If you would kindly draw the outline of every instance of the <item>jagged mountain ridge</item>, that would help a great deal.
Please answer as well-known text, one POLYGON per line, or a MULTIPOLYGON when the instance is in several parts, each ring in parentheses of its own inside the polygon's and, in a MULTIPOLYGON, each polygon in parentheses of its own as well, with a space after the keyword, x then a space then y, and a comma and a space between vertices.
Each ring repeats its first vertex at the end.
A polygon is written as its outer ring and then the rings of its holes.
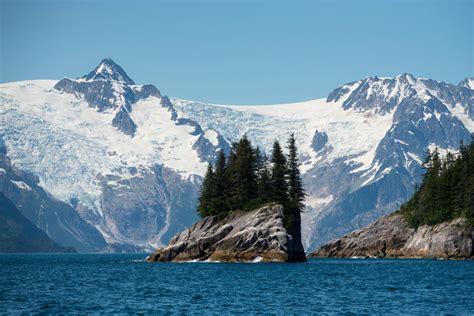
POLYGON ((427 146, 455 149, 461 139, 467 141, 474 130, 472 91, 469 79, 454 85, 404 74, 393 78, 372 77, 344 85, 330 93, 328 98, 287 105, 259 106, 225 106, 168 98, 152 85, 136 85, 121 67, 106 58, 93 71, 79 79, 65 79, 58 81, 29 81, 0 85, 0 133, 6 144, 13 165, 38 177, 40 186, 56 198, 68 204, 90 225, 97 229, 108 243, 120 243, 152 248, 164 244, 178 231, 196 221, 195 206, 206 161, 214 159, 219 148, 229 151, 229 143, 247 133, 250 139, 269 153, 274 138, 284 141, 292 131, 296 133, 301 156, 303 176, 308 193, 303 232, 305 246, 309 249, 361 226, 384 214, 392 211, 409 196, 421 173, 420 164, 427 146))

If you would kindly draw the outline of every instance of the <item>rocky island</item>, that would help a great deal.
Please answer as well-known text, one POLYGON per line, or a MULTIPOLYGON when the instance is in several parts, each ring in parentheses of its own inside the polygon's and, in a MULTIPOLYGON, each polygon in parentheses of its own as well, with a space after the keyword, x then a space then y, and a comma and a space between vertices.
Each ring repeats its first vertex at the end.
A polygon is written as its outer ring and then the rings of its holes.
POLYGON ((256 262, 305 262, 306 256, 301 241, 301 212, 305 195, 300 176, 294 134, 288 140, 289 155, 284 154, 279 143, 275 141, 273 148, 271 162, 260 151, 258 147, 254 147, 245 135, 238 143, 234 143, 228 158, 221 150, 215 165, 210 162, 202 187, 197 210, 202 219, 170 240, 168 246, 159 249, 146 260, 154 262, 187 261, 195 261, 256 262))
POLYGON ((217 261, 236 262, 240 261, 251 262, 261 261, 266 262, 292 262, 305 261, 305 254, 301 243, 288 233, 283 224, 283 207, 279 205, 268 205, 249 212, 239 211, 230 212, 228 216, 221 219, 217 216, 209 216, 202 219, 186 230, 176 235, 169 243, 167 247, 161 248, 148 258, 148 261, 168 262, 173 261, 189 261, 193 260, 200 261, 217 261))
POLYGON ((330 242, 311 254, 310 257, 376 257, 409 258, 468 259, 474 259, 474 141, 468 146, 461 144, 458 154, 447 153, 445 157, 441 158, 437 148, 433 152, 427 151, 427 156, 423 165, 426 171, 422 182, 411 199, 401 206, 400 210, 382 218, 366 227, 348 234, 341 238, 330 242))
POLYGON ((346 235, 339 239, 329 242, 316 251, 310 254, 310 257, 328 257, 349 258, 353 257, 372 258, 416 258, 461 259, 474 259, 473 242, 474 226, 467 226, 467 218, 460 218, 434 225, 423 225, 412 229, 401 214, 393 214, 384 217, 366 227, 346 235))

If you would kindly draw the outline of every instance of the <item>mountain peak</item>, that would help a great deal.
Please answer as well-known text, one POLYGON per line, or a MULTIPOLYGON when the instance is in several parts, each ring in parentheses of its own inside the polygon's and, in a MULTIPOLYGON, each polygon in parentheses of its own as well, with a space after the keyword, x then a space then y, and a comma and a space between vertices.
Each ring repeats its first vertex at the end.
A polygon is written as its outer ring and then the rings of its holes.
POLYGON ((474 90, 474 77, 469 77, 467 78, 466 78, 457 85, 459 86, 474 90))
POLYGON ((81 78, 88 81, 95 80, 105 80, 116 81, 127 84, 131 85, 135 84, 133 80, 129 77, 123 69, 110 58, 104 58, 101 62, 95 69, 88 74, 81 78))
POLYGON ((417 79, 412 74, 406 73, 404 73, 397 76, 396 75, 396 79, 398 79, 402 81, 405 81, 410 84, 414 84, 415 83, 417 79))

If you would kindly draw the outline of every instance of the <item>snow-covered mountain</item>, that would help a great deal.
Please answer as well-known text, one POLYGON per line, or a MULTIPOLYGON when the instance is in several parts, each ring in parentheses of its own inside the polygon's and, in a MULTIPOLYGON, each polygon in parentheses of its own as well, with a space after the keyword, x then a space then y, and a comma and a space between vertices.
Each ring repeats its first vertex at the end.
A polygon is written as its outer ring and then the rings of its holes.
MULTIPOLYGON (((455 150, 461 140, 468 142, 474 129, 473 79, 467 79, 455 85, 405 74, 392 78, 373 77, 346 84, 330 93, 327 98, 292 104, 257 106, 238 106, 218 105, 168 98, 152 85, 136 85, 122 68, 109 59, 105 59, 93 71, 79 79, 63 79, 59 81, 25 81, 0 85, 0 136, 3 140, 7 159, 16 175, 25 173, 35 179, 34 183, 52 198, 73 210, 89 229, 95 232, 116 250, 139 246, 143 248, 153 247, 167 242, 173 234, 196 220, 195 207, 206 161, 214 159, 219 148, 229 151, 229 143, 245 134, 269 153, 274 139, 284 142, 292 131, 297 136, 304 180, 308 194, 304 216, 304 242, 308 249, 364 225, 378 217, 394 210, 409 197, 422 172, 420 165, 428 146, 455 150)), ((96 250, 105 249, 101 241, 82 238, 80 242, 96 250)), ((10 188, 18 178, 4 176, 3 180, 10 188)), ((54 212, 58 223, 64 223, 60 209, 54 212)), ((21 199, 14 199, 7 191, 6 196, 16 204, 22 204, 21 199)), ((66 231, 74 231, 75 227, 68 224, 66 231)), ((28 196, 27 188, 21 194, 28 196)))
POLYGON ((208 161, 216 156, 218 148, 228 149, 228 145, 220 134, 213 130, 204 130, 193 120, 179 118, 168 98, 151 85, 136 85, 119 66, 109 59, 105 59, 90 73, 80 79, 65 79, 58 81, 27 81, 0 85, 0 135, 4 142, 11 163, 15 168, 32 174, 38 178, 38 184, 55 198, 72 206, 78 214, 103 236, 108 243, 118 243, 153 247, 163 244, 174 234, 196 220, 195 205, 202 176, 208 161))
POLYGON ((460 141, 470 142, 470 133, 474 132, 474 93, 471 87, 472 79, 466 79, 458 85, 454 85, 428 79, 416 78, 408 73, 392 78, 373 77, 346 84, 330 93, 327 98, 292 104, 259 106, 236 106, 214 105, 176 99, 172 99, 180 116, 194 118, 202 127, 216 129, 229 140, 235 140, 246 132, 249 138, 269 151, 274 139, 284 140, 293 131, 297 137, 305 186, 309 195, 306 201, 306 209, 303 215, 303 236, 306 248, 311 249, 329 240, 366 225, 380 216, 393 211, 410 196, 422 173, 421 165, 427 148, 437 147, 454 151, 458 148, 460 141))

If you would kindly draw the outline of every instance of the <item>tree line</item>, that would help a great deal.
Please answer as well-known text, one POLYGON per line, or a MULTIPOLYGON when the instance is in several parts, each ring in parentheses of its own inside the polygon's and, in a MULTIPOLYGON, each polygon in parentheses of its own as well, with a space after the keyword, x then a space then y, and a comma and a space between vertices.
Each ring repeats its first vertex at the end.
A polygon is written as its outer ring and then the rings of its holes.
POLYGON ((228 158, 221 149, 214 165, 209 163, 202 187, 199 199, 198 213, 202 217, 213 215, 226 215, 229 211, 238 210, 251 210, 272 202, 284 205, 284 225, 290 235, 301 240, 301 213, 304 207, 303 202, 306 195, 302 183, 294 134, 290 134, 287 145, 288 153, 285 154, 279 142, 274 142, 270 160, 258 147, 253 146, 245 134, 239 141, 232 144, 228 158))
POLYGON ((425 224, 432 225, 460 217, 467 217, 472 224, 474 224, 474 140, 468 145, 461 144, 458 154, 448 152, 445 157, 441 157, 437 148, 433 151, 428 150, 423 165, 425 172, 422 183, 416 188, 414 196, 407 202, 401 206, 401 211, 405 216, 409 224, 414 227, 425 224))

